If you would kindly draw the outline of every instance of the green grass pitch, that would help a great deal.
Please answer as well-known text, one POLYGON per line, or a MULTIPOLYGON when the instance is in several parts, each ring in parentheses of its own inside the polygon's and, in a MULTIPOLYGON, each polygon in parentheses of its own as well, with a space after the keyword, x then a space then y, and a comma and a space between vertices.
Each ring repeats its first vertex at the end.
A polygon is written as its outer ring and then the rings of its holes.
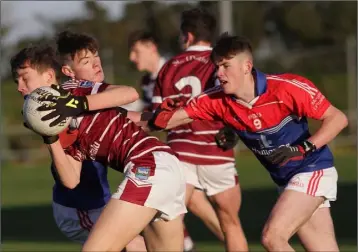
MULTIPOLYGON (((53 180, 48 165, 35 166, 31 165, 8 165, 2 165, 1 187, 2 195, 2 208, 1 217, 2 223, 1 238, 3 251, 80 251, 80 246, 67 240, 56 227, 52 217, 51 201, 53 180)), ((243 194, 243 201, 240 215, 251 251, 264 251, 260 244, 260 233, 267 216, 277 197, 276 189, 263 167, 255 160, 251 154, 239 153, 237 163, 243 194)), ((357 233, 357 184, 356 157, 355 153, 341 153, 335 155, 336 159, 335 165, 339 173, 338 194, 338 201, 332 204, 332 213, 335 224, 337 238, 342 251, 356 251, 357 233)), ((197 251, 223 251, 223 247, 195 216, 188 214, 186 220, 189 231, 196 242, 197 251)), ((122 175, 110 169, 109 177, 113 191, 121 180, 122 175)), ((293 237, 292 242, 297 250, 302 250, 297 239, 293 237)))

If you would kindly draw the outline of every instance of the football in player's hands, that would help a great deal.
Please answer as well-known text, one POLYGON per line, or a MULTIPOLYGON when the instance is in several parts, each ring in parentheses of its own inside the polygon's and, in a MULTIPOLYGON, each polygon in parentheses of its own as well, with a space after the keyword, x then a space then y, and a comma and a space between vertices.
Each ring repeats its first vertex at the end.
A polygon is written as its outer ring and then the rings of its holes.
POLYGON ((229 126, 225 126, 215 135, 215 139, 218 146, 219 147, 226 151, 235 147, 239 139, 239 138, 234 129, 229 126))
MULTIPOLYGON (((50 136, 42 135, 36 132, 25 122, 23 122, 23 126, 28 129, 34 132, 39 135, 43 138, 44 143, 49 144, 51 144, 55 142, 59 139, 59 136, 58 135, 50 136)), ((23 113, 22 111, 21 113, 23 113)))
POLYGON ((71 117, 65 117, 60 120, 59 118, 55 118, 49 121, 43 121, 42 118, 52 113, 51 111, 54 110, 54 103, 50 101, 42 101, 47 97, 59 97, 61 93, 57 90, 47 86, 45 86, 36 89, 28 95, 27 95, 23 105, 23 119, 30 128, 37 133, 44 136, 53 136, 57 135, 61 132, 66 128, 67 128, 71 121, 71 117), (48 107, 48 111, 38 111, 42 107, 48 107), (60 121, 56 123, 56 125, 52 125, 53 121, 55 121, 58 120, 60 121))

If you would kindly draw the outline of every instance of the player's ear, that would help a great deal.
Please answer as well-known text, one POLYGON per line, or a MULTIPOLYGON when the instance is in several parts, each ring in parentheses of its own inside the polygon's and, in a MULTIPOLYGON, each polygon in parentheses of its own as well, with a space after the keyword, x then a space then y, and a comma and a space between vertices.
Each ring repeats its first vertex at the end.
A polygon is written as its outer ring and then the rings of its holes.
POLYGON ((63 74, 71 78, 74 78, 75 76, 74 72, 73 71, 70 66, 66 65, 62 66, 62 70, 61 68, 63 74))
POLYGON ((194 43, 195 39, 194 35, 190 32, 188 32, 185 37, 185 41, 186 39, 185 43, 187 43, 188 41, 189 45, 192 45, 194 43))
POLYGON ((159 51, 158 50, 158 49, 156 45, 157 44, 152 43, 154 42, 148 42, 150 43, 150 47, 153 52, 159 51))
POLYGON ((51 68, 50 68, 46 70, 45 75, 46 81, 49 85, 50 84, 56 83, 56 72, 51 68))
POLYGON ((252 68, 253 68, 253 64, 251 60, 246 60, 245 65, 245 74, 251 74, 252 68))

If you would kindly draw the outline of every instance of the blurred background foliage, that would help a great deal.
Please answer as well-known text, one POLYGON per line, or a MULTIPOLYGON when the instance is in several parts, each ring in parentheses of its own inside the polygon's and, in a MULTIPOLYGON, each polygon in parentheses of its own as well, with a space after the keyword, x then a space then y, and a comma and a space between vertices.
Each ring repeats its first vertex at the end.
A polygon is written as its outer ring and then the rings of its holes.
MULTIPOLYGON (((291 72, 304 75, 311 79, 336 106, 351 115, 351 127, 344 132, 350 135, 356 135, 356 72, 357 2, 351 1, 330 2, 326 1, 271 1, 234 1, 232 5, 232 21, 233 33, 246 36, 251 40, 255 53, 255 65, 264 72, 273 73, 291 72)), ((22 98, 15 92, 9 71, 9 57, 26 45, 46 42, 53 43, 54 36, 60 31, 66 29, 79 32, 84 32, 96 37, 101 47, 100 52, 107 82, 134 86, 139 89, 138 82, 141 75, 130 62, 128 58, 129 51, 127 41, 129 33, 137 29, 145 28, 153 32, 157 37, 161 53, 168 57, 180 51, 178 40, 180 21, 180 13, 184 10, 195 6, 199 6, 206 9, 215 15, 219 23, 220 18, 219 3, 214 1, 193 1, 189 2, 179 1, 170 2, 140 1, 129 1, 124 6, 123 15, 116 19, 110 18, 107 9, 94 1, 83 1, 84 17, 74 17, 64 20, 53 20, 40 15, 35 17, 50 28, 50 34, 37 37, 26 37, 11 45, 1 44, 3 73, 1 77, 3 132, 13 132, 8 138, 18 138, 17 129, 14 124, 20 125, 21 117, 18 112, 22 104, 22 98)), ((1 36, 6 37, 12 26, 1 26, 1 36)), ((220 35, 219 24, 217 30, 212 32, 220 35)))

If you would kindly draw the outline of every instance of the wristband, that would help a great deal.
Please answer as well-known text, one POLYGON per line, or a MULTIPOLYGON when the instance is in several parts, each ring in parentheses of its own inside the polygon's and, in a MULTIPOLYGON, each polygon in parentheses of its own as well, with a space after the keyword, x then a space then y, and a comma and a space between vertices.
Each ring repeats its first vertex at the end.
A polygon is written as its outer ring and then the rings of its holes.
POLYGON ((52 144, 56 142, 59 138, 59 136, 57 135, 53 136, 43 136, 43 140, 45 144, 52 144))
POLYGON ((304 150, 306 155, 307 154, 308 154, 312 152, 316 151, 317 148, 316 147, 313 143, 308 140, 303 141, 300 145, 304 150))

